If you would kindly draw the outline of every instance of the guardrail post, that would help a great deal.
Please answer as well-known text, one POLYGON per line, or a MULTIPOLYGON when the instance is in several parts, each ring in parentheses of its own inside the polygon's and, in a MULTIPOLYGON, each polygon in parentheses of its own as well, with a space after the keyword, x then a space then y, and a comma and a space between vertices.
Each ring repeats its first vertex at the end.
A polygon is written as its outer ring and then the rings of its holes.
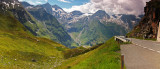
POLYGON ((124 69, 124 55, 121 55, 121 69, 124 69))

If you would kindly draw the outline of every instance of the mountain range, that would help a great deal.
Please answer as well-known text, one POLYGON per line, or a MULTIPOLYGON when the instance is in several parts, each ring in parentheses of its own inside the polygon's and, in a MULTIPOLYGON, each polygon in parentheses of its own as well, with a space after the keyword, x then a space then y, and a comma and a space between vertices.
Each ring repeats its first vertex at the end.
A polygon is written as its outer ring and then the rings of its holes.
MULTIPOLYGON (((120 68, 120 53, 116 51, 120 51, 120 44, 115 39, 110 37, 117 35, 124 35, 134 27, 140 19, 142 15, 139 16, 123 14, 119 14, 111 15, 102 10, 98 10, 97 12, 87 15, 79 11, 75 11, 68 13, 63 10, 63 9, 56 5, 51 5, 48 3, 40 5, 32 5, 26 2, 20 2, 17 0, 0 0, 0 58, 0 69, 42 69, 40 68, 47 69, 86 69, 103 69, 110 68, 116 69, 120 68)), ((148 21, 148 19, 158 21, 159 17, 158 10, 160 8, 156 8, 155 11, 151 7, 158 4, 160 2, 153 2, 156 4, 149 5, 145 8, 146 13, 139 24, 138 24, 130 34, 135 36, 141 34, 140 29, 142 32, 142 34, 149 31, 150 34, 153 34, 152 37, 155 35, 151 32, 154 32, 154 34, 157 27, 156 23, 148 21), (147 10, 148 8, 153 10, 147 10), (157 15, 153 14, 156 13, 157 15), (152 11, 153 15, 151 13, 152 11)))
MULTIPOLYGON (((52 27, 55 26, 60 23, 63 27, 61 27, 57 26, 57 27, 62 28, 67 32, 66 35, 67 40, 71 41, 66 43, 73 43, 71 44, 65 44, 68 45, 75 45, 75 47, 78 43, 78 46, 84 45, 85 46, 90 45, 90 46, 95 44, 102 43, 112 37, 116 35, 124 35, 134 27, 139 22, 142 15, 138 16, 133 15, 121 14, 110 15, 105 12, 106 11, 101 10, 97 11, 98 12, 91 14, 93 15, 86 16, 86 14, 79 11, 74 11, 69 13, 65 12, 62 8, 57 5, 51 5, 48 3, 40 5, 33 6, 26 2, 22 2, 22 4, 29 13, 37 20, 46 24, 46 27, 50 27, 51 28, 47 28, 51 33, 55 33, 52 27), (54 25, 50 26, 53 18, 56 22, 52 23, 54 25), (48 22, 48 24, 45 23, 48 22), (68 33, 69 35, 69 36, 67 35, 68 33), (73 39, 74 41, 71 40, 73 39), (56 20, 57 18, 57 22, 56 20), (74 43, 75 42, 77 43, 74 43)), ((60 42, 62 42, 61 39, 62 39, 66 36, 63 37, 59 39, 56 41, 60 40, 60 42)), ((53 40, 54 40, 58 39, 54 37, 53 40)), ((59 34, 55 37, 59 36, 60 38, 59 34)), ((49 33, 45 33, 43 34, 47 34, 49 33)), ((51 36, 53 35, 49 35, 51 36)), ((50 38, 52 37, 48 37, 50 38)))
MULTIPOLYGON (((0 59, 1 57, 0 64, 0 69, 21 69, 25 68, 29 69, 40 68, 46 68, 44 69, 52 68, 60 65, 57 64, 60 63, 61 63, 63 55, 62 52, 63 50, 68 49, 68 48, 63 45, 56 42, 52 40, 44 38, 39 37, 35 37, 39 35, 39 33, 36 33, 35 29, 43 29, 43 25, 41 28, 40 23, 42 22, 39 22, 27 11, 25 9, 18 0, 0 0, 0 41, 0 59), (56 64, 55 62, 56 60, 56 64)), ((46 30, 42 30, 43 33, 46 30)))
MULTIPOLYGON (((51 5, 48 3, 40 5, 36 5, 36 6, 30 4, 26 2, 21 2, 21 5, 19 2, 16 6, 16 3, 10 7, 10 4, 8 10, 13 13, 13 16, 20 21, 29 32, 36 36, 41 37, 47 38, 53 40, 66 46, 71 48, 74 47, 83 45, 84 46, 90 46, 104 42, 110 38, 116 35, 124 35, 134 27, 139 22, 142 15, 138 16, 133 15, 121 14, 110 15, 105 12, 106 11, 101 10, 97 11, 97 12, 87 16, 86 14, 79 11, 74 11, 69 13, 65 12, 62 8, 56 5, 51 5)), ((7 8, 7 7, 9 3, 4 2, 4 4, 2 1, 4 7, 2 8, 7 8)))
MULTIPOLYGON (((14 17, 20 21, 25 27, 26 28, 34 35, 40 37, 42 37, 50 39, 58 42, 68 47, 73 45, 70 45, 73 43, 74 45, 74 41, 72 39, 62 26, 57 20, 55 17, 47 13, 43 7, 41 6, 37 6, 33 9, 27 8, 26 9, 21 5, 22 4, 17 2, 17 1, 13 1, 13 3, 15 2, 15 4, 10 3, 9 1, 8 4, 5 0, 3 3, 2 1, 3 8, 7 8, 8 11, 12 12, 14 17), (28 9, 30 10, 27 10, 28 9), (34 14, 35 13, 37 14, 34 14)), ((30 6, 28 7, 32 7, 34 6, 27 3, 25 3, 26 6, 24 7, 30 6)))

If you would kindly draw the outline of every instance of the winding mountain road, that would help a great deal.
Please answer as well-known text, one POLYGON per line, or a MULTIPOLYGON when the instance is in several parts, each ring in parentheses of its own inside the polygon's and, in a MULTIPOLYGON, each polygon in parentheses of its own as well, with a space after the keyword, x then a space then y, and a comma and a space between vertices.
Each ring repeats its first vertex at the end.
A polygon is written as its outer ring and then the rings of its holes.
POLYGON ((121 45, 121 52, 124 56, 124 60, 126 68, 127 69, 160 69, 160 42, 153 41, 147 40, 131 39, 132 43, 133 44, 121 45))

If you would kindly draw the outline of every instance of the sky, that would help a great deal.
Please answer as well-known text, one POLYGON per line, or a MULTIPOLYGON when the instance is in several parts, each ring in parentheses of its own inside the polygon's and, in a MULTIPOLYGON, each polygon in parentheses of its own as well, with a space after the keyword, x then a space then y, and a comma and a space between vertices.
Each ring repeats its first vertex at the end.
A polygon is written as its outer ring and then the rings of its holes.
POLYGON ((21 1, 25 1, 33 5, 43 4, 48 2, 49 3, 52 5, 56 5, 55 4, 59 6, 65 10, 67 12, 71 12, 75 10, 82 11, 80 12, 87 13, 94 13, 99 10, 103 10, 107 12, 109 14, 130 14, 139 15, 144 13, 144 8, 146 4, 146 2, 151 1, 149 0, 18 0, 21 1))

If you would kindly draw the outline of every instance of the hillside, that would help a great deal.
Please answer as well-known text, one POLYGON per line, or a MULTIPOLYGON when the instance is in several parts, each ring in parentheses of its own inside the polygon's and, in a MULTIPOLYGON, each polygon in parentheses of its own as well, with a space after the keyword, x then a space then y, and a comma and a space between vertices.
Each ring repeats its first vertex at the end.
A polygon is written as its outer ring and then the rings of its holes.
MULTIPOLYGON (((38 15, 41 16, 41 18, 43 18, 43 20, 41 20, 37 18, 36 19, 36 15, 32 16, 21 4, 18 0, 9 0, 5 1, 5 0, 4 1, 2 0, 0 4, 1 5, 0 8, 2 9, 0 9, 2 13, 7 15, 7 13, 4 13, 8 11, 14 14, 12 15, 21 22, 19 23, 22 23, 26 29, 27 29, 34 35, 39 37, 43 37, 46 38, 51 39, 68 47, 72 47, 71 46, 74 42, 68 34, 64 29, 60 23, 59 25, 59 23, 56 19, 56 18, 51 15, 50 15, 43 9, 38 10, 40 9, 35 9, 34 12, 38 11, 38 15), (46 16, 44 19, 42 16, 43 16, 46 15, 46 16), (45 19, 47 20, 44 20, 45 19), (58 27, 60 28, 57 28, 58 27)), ((26 6, 33 7, 33 5, 30 5, 25 3, 26 6)), ((75 45, 76 47, 76 44, 75 45)))
POLYGON ((109 19, 110 17, 107 13, 101 10, 99 11, 98 11, 94 14, 92 16, 83 18, 76 22, 72 24, 69 24, 70 28, 67 30, 70 34, 71 36, 72 34, 72 38, 75 39, 76 42, 80 45, 89 45, 91 46, 97 44, 102 43, 114 36, 117 35, 125 35, 127 33, 127 29, 124 27, 115 23, 116 22, 111 23, 113 22, 107 22, 103 21, 104 18, 109 19))
POLYGON ((139 24, 129 33, 128 34, 129 37, 143 38, 146 39, 156 39, 157 37, 159 23, 160 19, 159 21, 160 17, 159 18, 160 15, 159 13, 160 9, 159 11, 160 7, 160 3, 159 5, 160 1, 158 0, 153 0, 149 2, 147 2, 147 4, 144 10, 145 14, 143 18, 141 20, 139 24))
POLYGON ((57 20, 54 16, 48 13, 48 12, 50 12, 45 10, 48 5, 50 6, 50 4, 48 3, 43 5, 31 6, 30 5, 28 6, 27 7, 26 2, 22 2, 22 3, 27 11, 37 20, 42 23, 43 28, 47 30, 41 33, 41 31, 42 30, 38 29, 37 33, 39 33, 41 34, 37 36, 44 37, 46 37, 47 38, 58 42, 61 43, 66 46, 70 48, 73 46, 77 46, 76 44, 70 36, 63 27, 57 20))
POLYGON ((70 58, 63 62, 61 66, 57 67, 57 69, 120 69, 120 53, 116 52, 120 50, 119 45, 114 39, 115 38, 111 38, 111 39, 107 41, 102 45, 101 45, 97 48, 91 51, 84 54, 80 55, 79 56, 70 58))
MULTIPOLYGON (((2 1, 4 2, 0 2, 0 8, 1 6, 0 13, 0 35, 0 69, 36 69, 43 68, 47 69, 56 67, 60 65, 63 59, 63 56, 62 51, 69 49, 64 46, 60 44, 45 38, 41 38, 34 36, 32 32, 25 27, 24 24, 19 21, 15 16, 12 11, 9 10, 14 6, 8 7, 6 7, 6 6, 8 2, 6 1, 2 1)), ((14 3, 16 2, 17 4, 18 5, 16 6, 21 5, 15 0, 14 3)), ((23 14, 25 12, 19 12, 21 11, 15 13, 19 13, 23 14)), ((25 19, 25 17, 24 17, 20 19, 25 19)), ((9 2, 11 2, 10 0, 9 2)))
MULTIPOLYGON (((54 16, 53 16, 48 13, 50 11, 45 11, 45 8, 40 5, 36 6, 30 5, 25 3, 27 6, 25 10, 17 0, 9 0, 7 1, 3 0, 3 2, 0 2, 0 8, 1 6, 0 13, 0 48, 0 69, 69 69, 67 68, 74 69, 120 69, 120 54, 118 51, 120 50, 119 45, 114 39, 115 38, 110 38, 114 35, 122 35, 126 33, 126 28, 115 23, 107 22, 103 21, 103 18, 110 18, 110 17, 107 13, 103 11, 99 11, 92 16, 88 17, 84 17, 84 19, 78 21, 77 23, 71 24, 71 26, 75 26, 75 29, 71 30, 66 30, 75 37, 78 36, 78 41, 80 41, 80 43, 78 44, 85 45, 91 45, 89 46, 82 46, 77 48, 71 49, 68 48, 64 46, 63 45, 51 40, 47 39, 46 38, 50 38, 52 34, 52 36, 59 40, 63 40, 64 38, 64 42, 67 42, 67 39, 71 39, 71 37, 64 35, 67 35, 67 33, 63 27, 59 23, 54 16), (58 34, 55 36, 53 36, 53 34, 58 34), (12 5, 14 3, 17 5, 12 5), (42 37, 46 37, 44 38, 40 38, 42 37), (105 42, 105 40, 109 40, 107 41, 105 42), (7 5, 9 4, 10 6, 7 5), (104 41, 105 43, 103 44, 104 41)), ((84 14, 78 11, 74 11, 71 15, 78 16, 84 14)))
POLYGON ((97 44, 102 43, 114 36, 117 35, 124 35, 134 27, 139 21, 141 17, 142 16, 137 16, 137 17, 134 15, 120 14, 108 15, 105 11, 101 10, 99 10, 95 13, 89 16, 87 16, 83 13, 79 11, 73 11, 69 13, 68 13, 62 9, 62 8, 57 5, 51 5, 48 3, 47 3, 40 5, 34 6, 27 4, 25 3, 27 2, 22 2, 22 3, 29 13, 37 20, 43 23, 48 30, 48 32, 44 33, 38 32, 41 33, 40 36, 46 37, 59 42, 67 46, 67 47, 76 46, 91 46, 97 44), (58 23, 62 24, 63 26, 62 28, 58 23), (57 26, 59 27, 57 32, 57 26), (49 26, 51 25, 55 27, 53 27, 49 26), (111 31, 112 30, 114 31, 111 31), (57 33, 58 32, 60 33, 57 33))
POLYGON ((93 68, 104 69, 102 68, 108 69, 110 68, 115 69, 113 68, 119 69, 120 67, 120 61, 119 63, 120 58, 119 56, 120 54, 116 52, 119 50, 119 46, 117 42, 113 40, 115 39, 113 38, 111 39, 104 44, 100 46, 99 47, 79 55, 73 57, 67 58, 69 59, 64 58, 64 57, 63 53, 68 51, 69 49, 62 45, 47 39, 43 38, 39 38, 34 36, 16 19, 14 17, 11 13, 11 15, 4 16, 4 14, 1 14, 0 19, 0 25, 4 24, 3 25, 3 26, 0 30, 0 41, 1 39, 0 46, 0 63, 0 68, 5 69, 11 69, 9 68, 20 69, 26 68, 29 69, 36 69, 43 68, 47 69, 52 68, 65 69, 69 68, 76 69, 82 69, 93 68), (95 61, 94 63, 92 62, 95 61))
POLYGON ((61 63, 61 61, 63 57, 62 51, 68 48, 62 45, 47 39, 43 38, 39 38, 34 36, 11 14, 13 13, 8 12, 4 12, 8 14, 9 15, 5 15, 2 13, 0 13, 0 26, 1 24, 0 31, 0 63, 0 68, 3 69, 12 69, 10 68, 17 69, 21 69, 25 68, 29 69, 38 68, 44 68, 48 69, 49 68, 53 68, 54 66, 58 66, 57 63, 61 63))

